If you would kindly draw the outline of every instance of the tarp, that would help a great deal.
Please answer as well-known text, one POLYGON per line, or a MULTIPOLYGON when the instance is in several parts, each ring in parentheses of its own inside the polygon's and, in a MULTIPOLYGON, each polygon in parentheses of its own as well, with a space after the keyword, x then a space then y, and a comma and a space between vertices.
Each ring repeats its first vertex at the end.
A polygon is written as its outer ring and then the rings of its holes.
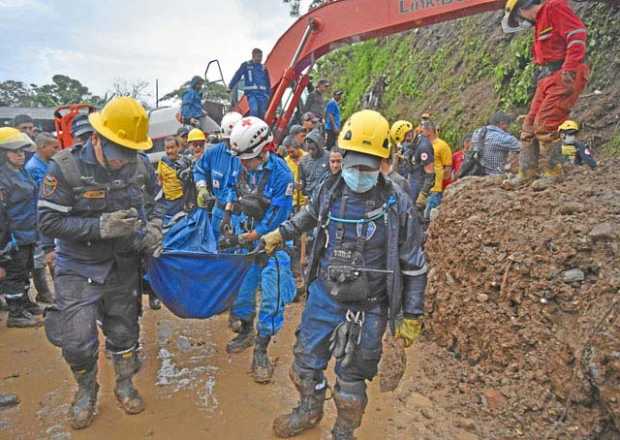
POLYGON ((173 225, 164 235, 164 252, 157 258, 150 258, 147 264, 147 274, 152 289, 165 305, 178 317, 204 319, 223 312, 229 308, 235 300, 245 276, 254 261, 246 255, 232 254, 219 254, 215 252, 217 245, 213 235, 207 211, 203 209, 197 209, 173 225))

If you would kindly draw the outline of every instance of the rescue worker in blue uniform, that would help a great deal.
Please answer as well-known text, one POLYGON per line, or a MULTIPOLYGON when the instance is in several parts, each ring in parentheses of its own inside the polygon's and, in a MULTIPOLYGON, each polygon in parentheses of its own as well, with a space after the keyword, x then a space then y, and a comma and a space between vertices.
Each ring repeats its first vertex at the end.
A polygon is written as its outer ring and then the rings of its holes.
POLYGON ((190 83, 190 88, 184 93, 182 97, 181 114, 182 124, 191 125, 197 127, 200 125, 200 120, 207 114, 203 108, 202 103, 203 96, 202 89, 204 85, 204 79, 199 76, 194 76, 190 83))
POLYGON ((339 148, 345 151, 342 172, 326 178, 311 202, 300 212, 273 232, 263 237, 267 253, 273 252, 283 241, 318 227, 318 234, 312 249, 309 273, 309 294, 298 331, 290 376, 301 397, 300 406, 274 420, 274 432, 279 437, 286 438, 294 436, 317 425, 322 417, 327 385, 323 372, 332 354, 336 359, 336 381, 333 396, 338 413, 332 433, 335 440, 350 440, 360 424, 367 403, 366 382, 375 378, 382 352, 382 337, 387 327, 409 347, 420 333, 427 273, 425 256, 419 245, 421 228, 415 217, 411 200, 402 190, 379 173, 380 160, 389 156, 388 123, 377 111, 365 110, 351 116, 339 135, 339 148))
POLYGON ((223 138, 221 142, 207 149, 202 156, 196 163, 194 169, 194 177, 197 193, 197 205, 201 208, 206 208, 210 197, 214 196, 216 200, 212 210, 211 223, 216 241, 219 237, 222 229, 238 230, 238 215, 233 214, 233 204, 235 200, 234 189, 241 167, 240 159, 233 155, 230 149, 230 136, 233 128, 243 116, 236 112, 230 112, 223 116, 221 126, 223 138))
MULTIPOLYGON (((246 117, 236 124, 231 134, 231 149, 239 158, 243 167, 236 186, 236 204, 242 213, 242 228, 245 232, 235 236, 235 241, 241 245, 252 246, 261 236, 274 230, 287 219, 292 210, 292 197, 294 186, 292 174, 284 161, 275 154, 271 154, 266 148, 273 140, 268 124, 256 117, 246 117)), ((282 327, 284 320, 284 308, 295 296, 296 288, 289 255, 282 250, 273 254, 264 265, 257 263, 251 268, 243 282, 238 296, 231 310, 231 317, 241 320, 238 330, 239 334, 227 345, 227 352, 240 352, 254 344, 254 322, 257 288, 261 286, 261 298, 256 329, 257 333, 251 371, 256 383, 268 383, 273 375, 273 366, 267 354, 268 345, 271 339, 282 327)))
POLYGON ((31 273, 33 269, 33 251, 38 238, 36 219, 37 185, 24 168, 26 150, 33 151, 33 142, 27 135, 14 128, 4 127, 0 129, 0 215, 3 219, 4 236, 0 246, 2 257, 0 268, 4 276, 0 278, 0 294, 4 294, 9 309, 7 327, 35 327, 43 324, 32 314, 42 314, 42 309, 30 301, 28 294, 31 273))
POLYGON ((258 48, 252 50, 252 60, 242 63, 229 84, 229 89, 234 89, 242 78, 244 82, 243 91, 248 100, 251 115, 259 118, 263 118, 267 110, 271 93, 271 85, 268 71, 262 63, 263 52, 258 48))
MULTIPOLYGON (((32 279, 37 293, 36 302, 53 303, 53 296, 47 281, 47 265, 53 271, 54 247, 54 241, 39 233, 39 238, 34 250, 32 279)), ((58 151, 59 145, 58 140, 50 134, 44 132, 39 134, 35 137, 36 153, 27 162, 25 168, 37 185, 37 194, 41 184, 46 174, 50 158, 58 151)))
POLYGON ((116 97, 107 103, 101 111, 88 115, 95 132, 84 146, 64 150, 54 156, 42 186, 38 204, 39 226, 43 233, 56 239, 57 247, 56 277, 56 308, 47 312, 45 322, 46 332, 51 342, 62 348, 63 357, 70 367, 78 384, 78 389, 70 410, 70 421, 74 429, 87 428, 94 418, 98 387, 97 380, 98 338, 97 321, 101 322, 107 351, 111 353, 116 374, 115 396, 127 414, 136 414, 144 411, 144 401, 131 382, 140 367, 138 349, 140 298, 138 276, 141 253, 152 254, 161 247, 161 212, 154 212, 149 219, 145 213, 144 190, 150 183, 144 159, 138 152, 151 148, 152 142, 148 135, 148 117, 146 111, 134 98, 116 97))

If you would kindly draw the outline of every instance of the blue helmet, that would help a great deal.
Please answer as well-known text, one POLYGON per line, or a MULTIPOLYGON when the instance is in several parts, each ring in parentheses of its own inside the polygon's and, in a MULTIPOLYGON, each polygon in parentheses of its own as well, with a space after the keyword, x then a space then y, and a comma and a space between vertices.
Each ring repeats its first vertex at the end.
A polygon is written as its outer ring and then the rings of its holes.
POLYGON ((84 114, 78 114, 72 121, 71 131, 73 137, 81 137, 85 135, 89 135, 95 132, 89 121, 88 115, 84 114))

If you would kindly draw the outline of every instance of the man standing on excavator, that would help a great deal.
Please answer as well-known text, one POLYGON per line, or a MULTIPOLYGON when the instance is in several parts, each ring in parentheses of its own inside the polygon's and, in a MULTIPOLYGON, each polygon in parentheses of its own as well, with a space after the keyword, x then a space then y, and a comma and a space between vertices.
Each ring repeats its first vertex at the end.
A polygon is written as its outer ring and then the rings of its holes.
POLYGON ((271 93, 271 85, 268 71, 262 63, 263 52, 259 49, 255 48, 252 52, 252 60, 242 63, 229 84, 229 89, 234 89, 242 78, 244 82, 243 91, 248 100, 248 104, 250 108, 250 116, 254 116, 259 118, 263 118, 268 106, 271 93))
POLYGON ((537 180, 535 186, 542 190, 563 174, 560 162, 561 145, 558 134, 558 126, 567 119, 580 94, 588 84, 589 68, 585 63, 587 31, 584 23, 569 6, 567 0, 507 0, 505 16, 502 25, 505 32, 515 32, 535 25, 533 53, 534 62, 538 67, 536 76, 537 88, 527 116, 523 124, 521 134, 522 147, 520 155, 520 167, 518 176, 506 182, 506 186, 513 187, 535 180, 542 171, 542 178, 537 180))

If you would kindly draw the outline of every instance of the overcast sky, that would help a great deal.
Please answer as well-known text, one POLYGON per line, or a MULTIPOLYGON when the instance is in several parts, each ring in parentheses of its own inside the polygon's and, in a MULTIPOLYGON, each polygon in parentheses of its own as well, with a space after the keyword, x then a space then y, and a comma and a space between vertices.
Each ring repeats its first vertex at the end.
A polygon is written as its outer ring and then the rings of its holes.
POLYGON ((51 82, 52 75, 62 73, 79 80, 97 94, 104 94, 118 77, 128 81, 144 80, 150 82, 154 90, 155 79, 159 78, 160 96, 175 88, 195 74, 202 74, 208 61, 215 58, 220 60, 226 81, 231 78, 240 63, 250 58, 251 48, 260 46, 267 54, 277 39, 295 20, 289 16, 288 7, 279 0, 23 0, 0 0, 0 51, 3 57, 0 67, 0 80, 12 79, 41 84, 51 82))

